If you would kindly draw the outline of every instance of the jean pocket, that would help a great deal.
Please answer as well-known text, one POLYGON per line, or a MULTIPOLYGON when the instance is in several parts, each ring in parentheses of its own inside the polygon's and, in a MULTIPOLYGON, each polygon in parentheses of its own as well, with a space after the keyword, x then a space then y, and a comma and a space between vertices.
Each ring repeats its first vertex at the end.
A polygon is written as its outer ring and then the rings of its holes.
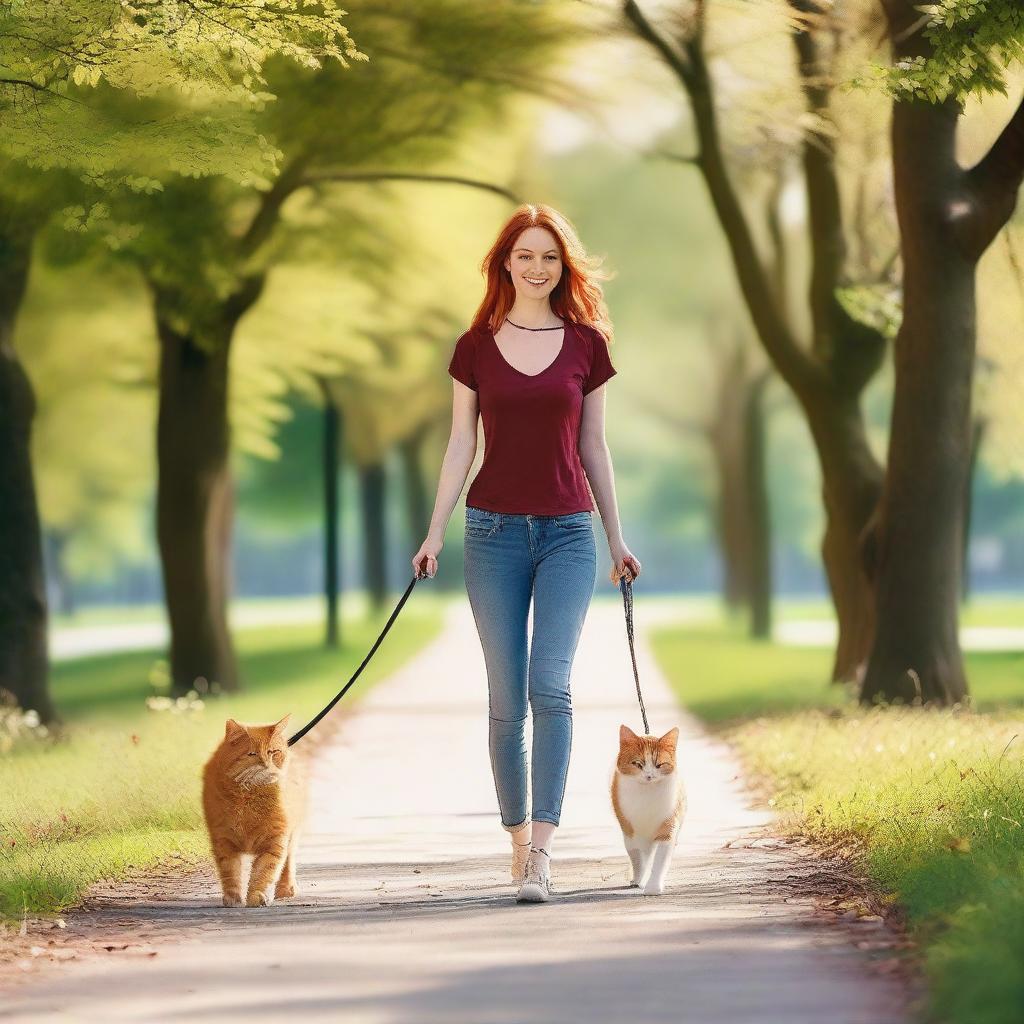
POLYGON ((465 531, 467 535, 472 536, 484 537, 489 536, 494 530, 497 516, 491 512, 467 506, 465 520, 465 531))
POLYGON ((567 514, 555 517, 553 521, 558 528, 569 530, 585 527, 592 528, 592 512, 588 510, 567 514))

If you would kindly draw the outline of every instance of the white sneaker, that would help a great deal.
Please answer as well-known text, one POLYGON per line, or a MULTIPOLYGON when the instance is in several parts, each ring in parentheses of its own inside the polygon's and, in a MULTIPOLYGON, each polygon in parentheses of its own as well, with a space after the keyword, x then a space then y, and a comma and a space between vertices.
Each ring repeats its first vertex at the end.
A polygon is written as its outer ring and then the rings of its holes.
POLYGON ((544 902, 550 898, 550 878, 549 865, 550 857, 546 850, 539 848, 532 848, 529 853, 523 881, 516 898, 518 902, 544 902))
POLYGON ((524 878, 531 845, 529 841, 520 844, 513 840, 512 845, 512 855, 511 872, 512 882, 521 883, 524 878))

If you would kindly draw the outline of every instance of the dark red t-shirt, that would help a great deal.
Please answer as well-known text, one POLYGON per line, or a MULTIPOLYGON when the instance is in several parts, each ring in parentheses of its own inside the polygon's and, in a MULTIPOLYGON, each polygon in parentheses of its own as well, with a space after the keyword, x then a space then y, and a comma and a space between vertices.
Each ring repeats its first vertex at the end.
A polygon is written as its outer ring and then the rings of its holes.
POLYGON ((562 347, 552 363, 535 376, 516 369, 505 360, 489 327, 471 328, 459 337, 447 371, 452 377, 478 392, 478 403, 483 424, 485 443, 483 463, 468 491, 466 505, 511 514, 559 515, 594 509, 578 449, 583 397, 617 373, 610 360, 607 341, 595 327, 566 321, 562 347))

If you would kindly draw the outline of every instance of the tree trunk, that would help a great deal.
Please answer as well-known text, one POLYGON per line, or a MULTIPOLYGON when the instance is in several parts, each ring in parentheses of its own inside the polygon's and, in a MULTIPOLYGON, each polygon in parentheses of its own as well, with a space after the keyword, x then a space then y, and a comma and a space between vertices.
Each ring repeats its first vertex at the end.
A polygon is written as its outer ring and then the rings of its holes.
POLYGON ((752 590, 752 557, 750 524, 747 520, 748 494, 747 468, 744 448, 743 395, 746 385, 741 381, 731 381, 729 386, 720 390, 720 397, 715 409, 714 422, 708 433, 716 474, 715 524, 722 569, 722 595, 727 607, 737 611, 748 604, 752 590))
POLYGON ((56 722, 57 716, 49 690, 49 660, 46 647, 47 610, 42 535, 32 467, 32 422, 37 407, 32 385, 14 350, 14 325, 28 285, 34 228, 5 209, 0 211, 0 690, 10 694, 19 708, 35 711, 43 722, 56 722))
POLYGON ((860 700, 867 704, 883 699, 951 704, 965 699, 967 682, 957 633, 965 499, 971 454, 971 399, 975 345, 975 261, 962 252, 954 233, 953 218, 941 214, 955 207, 963 176, 954 156, 958 109, 952 101, 938 106, 916 100, 895 103, 892 129, 895 190, 904 264, 903 321, 895 345, 895 385, 887 475, 872 547, 878 625, 860 700))
POLYGON ((825 392, 800 395, 819 457, 826 522, 821 551, 826 575, 837 618, 838 636, 831 677, 835 682, 854 681, 861 678, 874 633, 874 609, 871 588, 864 564, 863 537, 876 510, 882 487, 882 471, 868 445, 858 396, 842 396, 825 392))
MULTIPOLYGON (((862 567, 860 541, 874 508, 870 499, 880 493, 881 472, 868 447, 858 398, 885 356, 885 340, 878 330, 850 318, 835 294, 844 277, 845 247, 833 141, 829 132, 806 132, 803 145, 803 167, 808 200, 808 239, 811 249, 811 276, 808 300, 810 343, 802 341, 803 327, 789 319, 775 278, 767 271, 738 190, 733 185, 718 128, 714 88, 704 49, 704 5, 696 5, 687 27, 673 41, 657 30, 634 0, 624 0, 624 15, 679 79, 690 100, 697 146, 697 156, 686 161, 701 172, 730 251, 740 290, 761 345, 784 382, 792 389, 808 419, 822 471, 826 521, 823 555, 840 631, 832 673, 836 681, 858 678, 870 647, 872 623, 870 592, 862 567)), ((828 119, 833 56, 821 43, 830 36, 826 28, 814 29, 802 19, 793 32, 802 84, 811 113, 828 119)), ((806 4, 792 4, 804 14, 806 4)))
POLYGON ((228 374, 230 345, 235 323, 226 324, 216 345, 208 350, 187 334, 180 333, 158 314, 157 327, 161 350, 157 450, 158 456, 157 529, 171 637, 170 650, 172 689, 179 694, 194 689, 205 693, 210 686, 229 692, 238 689, 237 666, 227 621, 232 500, 232 485, 229 469, 228 374))
POLYGON ((385 527, 386 505, 385 497, 386 487, 385 466, 381 461, 360 467, 359 472, 363 526, 364 548, 364 579, 373 609, 380 609, 386 600, 387 594, 386 565, 386 534, 385 527))
POLYGON ((771 526, 766 465, 764 407, 764 394, 769 378, 766 373, 749 382, 745 390, 744 442, 746 493, 746 515, 750 547, 749 583, 750 635, 756 639, 771 640, 772 626, 772 581, 771 526))
POLYGON ((339 592, 339 493, 340 419, 339 410, 325 385, 323 389, 324 403, 323 438, 324 540, 324 579, 326 606, 326 624, 325 643, 327 647, 337 648, 339 644, 338 602, 339 592))
POLYGON ((5 216, 0 227, 0 691, 7 691, 20 708, 36 710, 43 722, 53 723, 58 717, 48 689, 47 614, 41 528, 31 461, 30 440, 35 401, 31 384, 19 361, 13 344, 14 326, 27 284, 31 257, 32 229, 5 216))

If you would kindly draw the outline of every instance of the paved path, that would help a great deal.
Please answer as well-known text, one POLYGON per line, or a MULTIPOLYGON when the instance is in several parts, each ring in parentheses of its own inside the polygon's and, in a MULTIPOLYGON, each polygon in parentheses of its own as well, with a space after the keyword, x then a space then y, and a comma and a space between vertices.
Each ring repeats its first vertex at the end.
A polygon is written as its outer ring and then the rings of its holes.
MULTIPOLYGON (((773 881, 808 869, 808 859, 783 846, 741 844, 767 818, 746 805, 732 756, 676 707, 642 639, 637 656, 653 729, 682 725, 681 754, 690 792, 690 810, 664 896, 647 897, 627 888, 628 866, 606 790, 621 720, 639 725, 619 602, 593 604, 574 667, 575 730, 568 788, 551 870, 559 898, 543 905, 515 905, 507 878, 507 836, 499 827, 486 752, 486 706, 482 657, 467 604, 455 602, 444 634, 393 677, 374 688, 317 759, 312 832, 299 859, 300 896, 260 911, 224 910, 212 878, 158 881, 134 893, 122 886, 96 898, 68 924, 136 944, 122 954, 70 964, 13 990, 0 1005, 0 1018, 21 1021, 357 1021, 372 1024, 511 1024, 515 1022, 685 1022, 695 1024, 874 1024, 903 1022, 903 989, 894 979, 868 969, 869 953, 856 949, 849 931, 814 915, 810 901, 784 901, 773 881)), ((637 603, 637 626, 651 623, 637 603)))

